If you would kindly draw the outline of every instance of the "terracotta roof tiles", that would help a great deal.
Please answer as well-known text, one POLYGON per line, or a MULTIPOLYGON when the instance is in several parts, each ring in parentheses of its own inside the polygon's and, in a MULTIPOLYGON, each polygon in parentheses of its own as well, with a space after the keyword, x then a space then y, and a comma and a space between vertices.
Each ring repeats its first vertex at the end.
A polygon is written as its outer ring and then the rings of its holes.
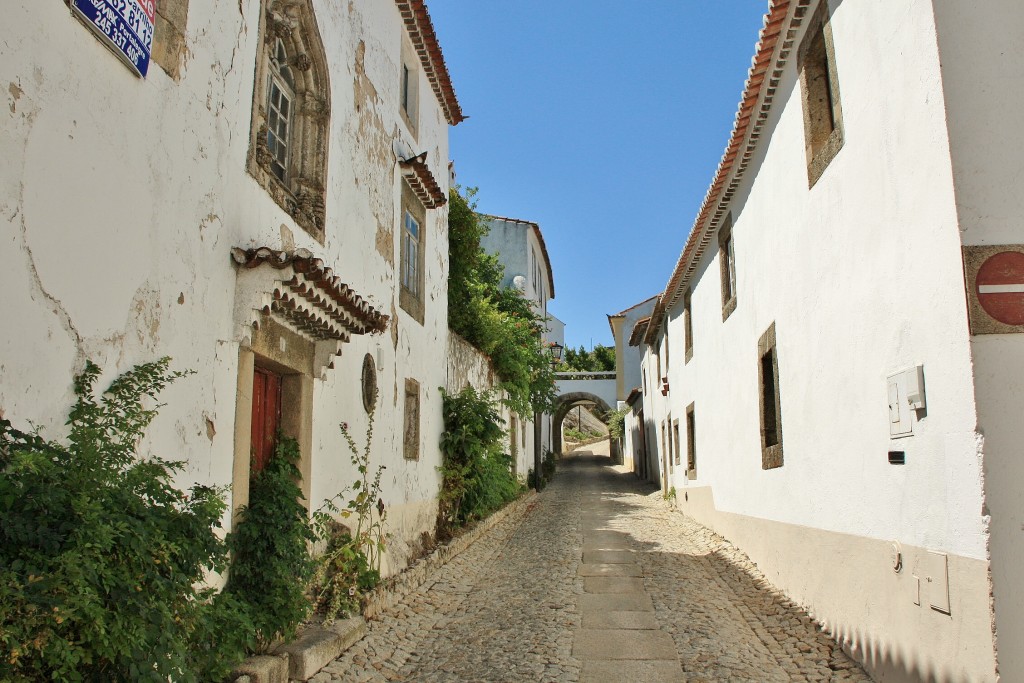
POLYGON ((676 303, 693 273, 700 258, 727 211, 727 205, 742 179, 760 139, 762 128, 768 117, 783 70, 792 50, 794 38, 812 0, 770 0, 729 141, 710 187, 703 201, 686 243, 655 309, 644 339, 649 345, 653 342, 667 307, 676 303))
POLYGON ((427 151, 409 159, 398 161, 403 176, 414 192, 427 209, 432 209, 444 206, 448 199, 430 171, 426 161, 427 151))
POLYGON ((396 4, 401 14, 408 34, 418 55, 425 74, 441 106, 447 121, 450 125, 455 126, 466 118, 457 99, 445 61, 424 0, 396 0, 396 4))

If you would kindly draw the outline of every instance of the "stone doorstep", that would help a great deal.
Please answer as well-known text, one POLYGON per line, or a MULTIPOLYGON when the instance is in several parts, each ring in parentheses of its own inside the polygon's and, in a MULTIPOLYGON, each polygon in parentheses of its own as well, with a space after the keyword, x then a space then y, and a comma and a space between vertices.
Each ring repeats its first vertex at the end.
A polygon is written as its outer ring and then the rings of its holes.
POLYGON ((252 657, 244 661, 232 674, 234 683, 286 683, 290 680, 307 681, 365 635, 367 629, 365 620, 360 616, 335 622, 328 628, 315 627, 304 630, 295 641, 288 643, 277 648, 275 654, 252 657))

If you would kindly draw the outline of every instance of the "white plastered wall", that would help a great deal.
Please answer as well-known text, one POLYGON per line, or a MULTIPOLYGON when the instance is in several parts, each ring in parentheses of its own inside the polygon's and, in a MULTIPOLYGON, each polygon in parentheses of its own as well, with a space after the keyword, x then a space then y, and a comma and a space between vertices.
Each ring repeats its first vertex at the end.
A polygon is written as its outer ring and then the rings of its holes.
POLYGON ((354 337, 323 380, 314 380, 312 505, 356 480, 337 426, 344 420, 360 441, 366 421, 358 383, 364 352, 378 360, 380 396, 372 460, 386 464, 382 497, 388 507, 395 557, 385 571, 400 565, 420 531, 433 529, 441 423, 439 386, 444 385, 445 364, 437 361, 446 348, 447 209, 427 211, 425 323, 420 325, 398 309, 394 265, 399 257, 398 225, 401 183, 393 149, 396 138, 427 156, 435 179, 447 190, 447 125, 425 76, 420 72, 420 122, 414 139, 398 115, 399 56, 404 27, 395 4, 363 1, 342 4, 313 0, 329 64, 331 90, 326 239, 321 246, 292 221, 246 171, 260 3, 190 3, 187 28, 188 56, 177 83, 154 64, 147 80, 136 79, 60 2, 21 3, 0 28, 0 79, 9 102, 0 131, 0 201, 5 262, 0 281, 6 293, 0 308, 8 322, 0 331, 0 409, 17 424, 37 423, 47 436, 59 436, 72 398, 71 379, 89 357, 104 369, 103 382, 138 363, 169 355, 175 368, 197 371, 163 393, 164 406, 140 450, 188 462, 179 483, 230 484, 239 344, 232 316, 236 275, 228 254, 231 247, 307 248, 393 322, 383 337, 354 337), (418 462, 402 459, 402 395, 407 375, 422 386, 421 456, 418 462))
MULTIPOLYGON (((935 11, 959 224, 964 245, 1024 244, 1021 217, 1024 213, 1024 199, 1019 190, 1024 168, 1024 149, 1014 124, 1024 106, 1024 78, 1019 67, 1024 59, 1024 9, 1018 1, 998 0, 981 7, 949 0, 934 0, 935 11)), ((1024 336, 1017 334, 978 335, 971 338, 979 431, 984 437, 986 512, 992 516, 990 546, 999 668, 1003 681, 1024 680, 1024 592, 1024 498, 1021 494, 1024 470, 1021 454, 1024 432, 1021 410, 1024 405, 1024 336)))
MULTIPOLYGON (((988 606, 987 528, 983 510, 980 440, 975 428, 975 405, 955 209, 934 24, 930 2, 833 2, 832 26, 846 142, 814 187, 808 191, 802 111, 794 58, 787 67, 758 150, 731 207, 737 271, 737 308, 724 323, 715 239, 693 275, 693 359, 684 365, 682 300, 668 312, 672 356, 668 410, 680 423, 685 452, 685 407, 694 402, 697 427, 697 479, 687 480, 684 467, 675 467, 672 478, 681 507, 746 550, 771 580, 812 609, 881 680, 993 680, 994 668, 988 606), (757 340, 774 321, 776 331, 785 466, 768 471, 761 468, 757 340), (886 375, 923 364, 928 404, 908 439, 890 439, 886 375), (948 555, 951 614, 930 610, 928 583, 922 589, 922 606, 914 605, 917 576, 926 576, 930 550, 948 555), (899 574, 891 569, 890 542, 902 543, 905 567, 899 574), (907 465, 889 465, 889 450, 905 450, 907 465)), ((657 429, 666 411, 654 396, 657 429)))

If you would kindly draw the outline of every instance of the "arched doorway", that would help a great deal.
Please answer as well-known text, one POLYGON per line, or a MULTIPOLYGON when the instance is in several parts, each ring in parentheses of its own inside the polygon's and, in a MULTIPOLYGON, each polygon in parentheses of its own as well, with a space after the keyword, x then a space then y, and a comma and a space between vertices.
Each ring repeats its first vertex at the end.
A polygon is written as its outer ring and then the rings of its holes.
MULTIPOLYGON (((572 408, 585 404, 592 406, 592 411, 597 416, 603 419, 611 410, 610 406, 601 398, 588 392, 572 392, 561 395, 557 399, 553 413, 552 430, 553 447, 557 454, 562 455, 562 422, 572 408)), ((617 462, 617 445, 613 439, 611 443, 613 461, 617 462)))

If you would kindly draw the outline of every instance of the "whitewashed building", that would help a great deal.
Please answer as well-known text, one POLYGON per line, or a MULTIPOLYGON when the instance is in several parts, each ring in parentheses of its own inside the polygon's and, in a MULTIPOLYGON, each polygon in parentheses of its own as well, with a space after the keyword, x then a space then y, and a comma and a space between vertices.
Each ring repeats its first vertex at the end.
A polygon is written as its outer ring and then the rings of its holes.
MULTIPOLYGON (((481 249, 495 255, 504 268, 504 277, 501 286, 514 288, 530 301, 536 314, 549 322, 541 342, 564 344, 564 324, 548 315, 548 303, 555 295, 552 267, 541 229, 538 223, 512 218, 483 215, 489 232, 481 238, 481 249)), ((508 426, 511 441, 513 432, 519 430, 520 436, 519 445, 514 450, 518 472, 531 468, 538 472, 545 452, 553 449, 552 416, 543 412, 528 416, 509 415, 508 426)))
POLYGON ((627 416, 622 446, 622 464, 638 475, 642 479, 648 479, 649 474, 647 446, 640 426, 643 422, 642 406, 639 402, 644 373, 642 352, 639 343, 631 343, 632 332, 640 321, 649 321, 658 297, 654 296, 619 312, 607 316, 613 336, 616 366, 616 409, 620 410, 627 406, 631 407, 631 414, 627 416))
POLYGON ((749 554, 770 580, 808 607, 875 676, 883 681, 1024 681, 1024 501, 1023 496, 1024 388, 1024 194, 1017 188, 1024 168, 1022 141, 1009 124, 1019 118, 1024 82, 1024 4, 1002 0, 980 5, 955 0, 772 0, 728 145, 679 260, 647 326, 637 328, 645 344, 643 402, 648 441, 657 445, 665 490, 675 489, 678 508, 724 535, 749 554))
POLYGON ((84 19, 59 1, 14 3, 0 29, 0 74, 9 102, 0 131, 0 199, 4 224, 0 344, 0 411, 17 424, 36 423, 47 436, 59 436, 72 399, 72 377, 92 358, 109 379, 136 364, 171 355, 174 368, 196 371, 172 386, 141 450, 188 462, 182 482, 229 487, 232 510, 247 502, 250 459, 258 468, 277 426, 300 442, 303 488, 313 508, 357 479, 338 429, 343 421, 360 442, 377 388, 373 462, 387 465, 382 493, 393 539, 384 572, 400 569, 422 532, 434 529, 442 423, 440 392, 446 380, 448 129, 463 118, 423 0, 324 2, 317 0, 246 0, 224 3, 158 0, 152 62, 143 80, 115 54, 119 34, 104 43, 84 19))

